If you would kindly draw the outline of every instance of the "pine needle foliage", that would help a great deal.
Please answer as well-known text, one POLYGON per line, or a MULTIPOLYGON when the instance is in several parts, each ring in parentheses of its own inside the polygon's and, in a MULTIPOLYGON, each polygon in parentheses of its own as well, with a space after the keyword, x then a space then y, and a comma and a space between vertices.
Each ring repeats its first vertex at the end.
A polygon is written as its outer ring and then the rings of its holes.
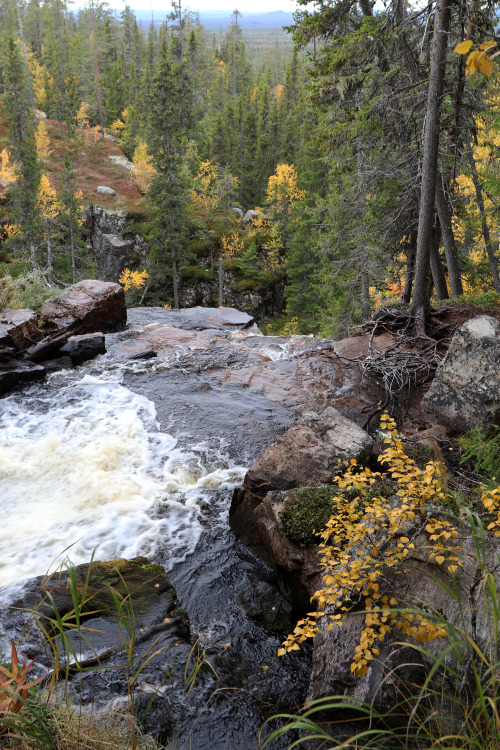
POLYGON ((484 431, 479 428, 473 428, 464 435, 459 437, 457 442, 462 447, 463 451, 460 463, 475 460, 474 472, 483 472, 494 479, 500 477, 500 427, 495 425, 490 431, 484 431))

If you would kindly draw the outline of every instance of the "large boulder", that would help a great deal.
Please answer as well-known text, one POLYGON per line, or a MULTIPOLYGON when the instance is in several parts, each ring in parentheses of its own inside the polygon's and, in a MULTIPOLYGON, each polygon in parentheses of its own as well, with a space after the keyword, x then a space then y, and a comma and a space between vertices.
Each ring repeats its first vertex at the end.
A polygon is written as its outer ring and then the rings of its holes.
POLYGON ((27 348, 34 343, 42 339, 43 335, 39 328, 36 313, 29 309, 20 309, 16 310, 8 309, 4 309, 0 314, 0 349, 6 347, 14 347, 17 349, 22 350, 27 348))
POLYGON ((57 330, 78 329, 83 333, 102 332, 113 332, 121 330, 125 327, 127 319, 124 290, 119 284, 95 280, 83 280, 65 290, 60 295, 50 298, 43 304, 38 313, 44 322, 44 327, 57 330))
POLYGON ((230 524, 241 541, 252 549, 269 564, 287 574, 292 587, 292 592, 299 606, 305 605, 317 586, 319 570, 315 548, 305 550, 289 540, 282 531, 279 516, 288 498, 287 490, 311 484, 325 484, 331 482, 342 460, 361 459, 370 451, 373 441, 367 433, 331 406, 320 413, 308 412, 262 453, 246 474, 243 487, 235 489, 230 510, 230 524))
POLYGON ((455 333, 445 358, 439 367, 429 390, 421 403, 434 413, 441 424, 457 432, 463 432, 475 427, 486 429, 500 422, 500 322, 489 316, 478 316, 468 321, 455 333))

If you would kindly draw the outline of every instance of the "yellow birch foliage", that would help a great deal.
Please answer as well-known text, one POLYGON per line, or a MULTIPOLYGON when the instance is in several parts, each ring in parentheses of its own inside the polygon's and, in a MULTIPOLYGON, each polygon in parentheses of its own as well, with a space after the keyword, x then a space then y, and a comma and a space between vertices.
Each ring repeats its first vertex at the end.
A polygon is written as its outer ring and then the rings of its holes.
POLYGON ((30 71, 34 98, 36 107, 42 110, 46 107, 49 95, 52 91, 54 86, 54 81, 53 77, 41 63, 39 59, 31 51, 27 51, 28 65, 30 71))
POLYGON ((475 43, 471 40, 467 40, 458 44, 453 51, 457 54, 462 55, 469 53, 466 61, 465 72, 466 79, 477 72, 480 72, 489 78, 492 76, 494 65, 493 59, 499 54, 499 51, 489 56, 486 54, 497 46, 497 42, 492 40, 486 41, 479 45, 477 49, 469 52, 475 43))
POLYGON ((298 188, 298 180, 296 171, 294 165, 282 164, 278 164, 274 175, 269 177, 266 193, 271 204, 277 206, 278 210, 283 206, 290 207, 297 201, 303 200, 306 193, 298 188))
POLYGON ((48 160, 53 151, 50 147, 50 139, 45 122, 41 120, 38 125, 34 135, 35 139, 37 155, 39 159, 42 163, 47 163, 48 160))
POLYGON ((243 240, 242 240, 235 231, 228 236, 224 235, 221 238, 222 247, 221 250, 222 255, 226 258, 230 258, 240 254, 243 250, 244 244, 243 240))
MULTIPOLYGON (((475 265, 488 262, 482 227, 480 212, 477 204, 476 193, 472 178, 468 173, 461 173, 455 178, 454 193, 461 210, 452 216, 452 225, 455 238, 475 265)), ((474 159, 481 183, 488 179, 500 177, 499 163, 498 158, 500 154, 500 136, 495 127, 490 124, 484 116, 475 118, 477 141, 473 146, 474 159)), ((486 216, 492 237, 498 236, 500 229, 497 205, 492 201, 488 191, 483 191, 483 198, 486 216)), ((484 291, 474 280, 464 277, 464 293, 476 293, 484 291)), ((495 84, 491 97, 491 110, 493 116, 500 106, 500 92, 495 84)))
POLYGON ((118 119, 113 122, 110 127, 110 130, 113 136, 120 139, 123 129, 127 126, 129 115, 129 109, 127 108, 122 111, 122 119, 118 119))
POLYGON ((210 216, 216 211, 222 196, 222 192, 215 189, 218 178, 218 166, 213 162, 208 160, 200 163, 197 175, 193 179, 194 188, 190 193, 190 200, 193 207, 201 209, 205 216, 210 216))
POLYGON ((148 153, 147 144, 141 140, 135 149, 133 156, 133 166, 131 170, 131 175, 132 179, 138 187, 142 195, 146 193, 156 172, 156 171, 151 161, 151 157, 148 153))
POLYGON ((119 278, 119 283, 124 286, 125 291, 128 291, 133 288, 138 289, 142 288, 144 285, 146 280, 149 276, 146 270, 140 271, 131 271, 130 269, 126 268, 121 274, 119 278))
POLYGON ((6 187, 16 181, 15 166, 9 161, 9 155, 7 149, 3 149, 0 153, 0 182, 3 187, 6 187))
MULTIPOLYGON (((423 516, 427 504, 441 504, 446 499, 439 462, 431 461, 422 469, 406 454, 394 423, 388 415, 383 415, 380 425, 387 435, 385 452, 378 459, 386 465, 388 474, 397 482, 400 501, 396 506, 383 496, 366 499, 368 488, 383 475, 358 466, 356 460, 351 460, 344 474, 336 477, 335 481, 339 489, 350 490, 349 496, 336 495, 332 500, 333 512, 321 537, 320 549, 323 587, 313 595, 319 609, 299 621, 294 631, 285 641, 278 655, 300 649, 299 645, 319 632, 318 618, 326 616, 330 619, 328 629, 341 626, 360 598, 364 603, 365 621, 350 669, 357 677, 366 674, 372 660, 380 653, 377 645, 395 628, 421 642, 447 635, 445 628, 411 609, 405 609, 405 603, 393 597, 382 595, 380 586, 389 568, 396 574, 405 572, 414 542, 406 535, 416 519, 423 516)), ((446 565, 449 573, 453 573, 461 563, 453 546, 446 541, 458 535, 450 522, 430 518, 425 527, 431 541, 429 559, 440 565, 446 565)))
POLYGON ((38 205, 41 215, 45 218, 52 220, 56 218, 60 213, 61 207, 57 200, 57 195, 55 190, 50 183, 50 181, 46 174, 42 174, 40 181, 38 193, 38 205))

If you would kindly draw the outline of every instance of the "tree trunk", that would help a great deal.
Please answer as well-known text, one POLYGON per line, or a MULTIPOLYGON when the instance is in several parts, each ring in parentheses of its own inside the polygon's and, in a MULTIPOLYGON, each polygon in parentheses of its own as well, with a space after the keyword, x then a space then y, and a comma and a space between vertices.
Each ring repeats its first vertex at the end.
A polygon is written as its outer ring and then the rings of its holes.
POLYGON ((53 266, 52 261, 52 251, 50 233, 49 222, 47 217, 45 217, 46 234, 47 242, 47 279, 50 286, 52 283, 53 266))
POLYGON ((432 278, 436 292, 437 298, 440 300, 448 299, 449 295, 446 282, 446 278, 442 262, 439 253, 439 248, 437 232, 434 229, 432 236, 432 243, 431 248, 430 263, 432 278))
POLYGON ((18 18, 18 22, 20 35, 21 40, 26 71, 27 82, 30 98, 31 105, 33 109, 33 117, 36 124, 36 118, 34 100, 32 83, 30 70, 29 68, 24 37, 24 34, 19 0, 16 0, 16 5, 18 18))
POLYGON ((358 201, 360 213, 359 257, 360 269, 361 291, 361 297, 362 317, 363 321, 369 320, 371 316, 371 310, 369 292, 370 279, 369 279, 368 256, 363 236, 365 207, 365 198, 363 186, 363 173, 362 169, 363 163, 363 154, 360 146, 358 144, 357 155, 358 201))
POLYGON ((446 197, 443 186, 442 175, 438 174, 436 189, 435 201, 441 230, 452 297, 463 295, 463 289, 461 277, 461 273, 458 258, 458 253, 455 242, 452 227, 451 212, 446 197))
POLYGON ((500 293, 500 279, 497 262, 486 216, 483 197, 476 165, 471 144, 468 135, 466 141, 467 154, 471 170, 472 177, 476 194, 476 199, 482 223, 482 231, 491 271, 495 292, 500 293))
POLYGON ((75 248, 74 233, 72 212, 71 205, 69 208, 69 223, 70 233, 71 255, 72 279, 73 285, 76 281, 76 267, 75 248))
POLYGON ((448 33, 450 24, 451 8, 451 0, 437 0, 434 24, 433 40, 424 137, 418 230, 414 287, 412 309, 416 318, 416 329, 418 333, 425 334, 425 310, 429 303, 428 281, 433 227, 439 139, 440 133, 440 114, 445 72, 448 33))
POLYGON ((102 108, 101 93, 100 82, 99 67, 97 43, 95 20, 94 6, 92 2, 92 16, 93 42, 95 66, 97 96, 101 133, 102 140, 104 138, 104 125, 102 108))
POLYGON ((220 254, 219 259, 219 307, 223 307, 223 258, 222 254, 220 254))
POLYGON ((173 287, 174 299, 174 309, 179 310, 178 291, 177 261, 175 249, 173 245, 171 248, 172 272, 173 287))
POLYGON ((35 272, 39 270, 38 261, 37 263, 36 255, 35 246, 33 241, 30 241, 30 263, 32 272, 35 272))
POLYGON ((414 275, 417 233, 415 229, 412 229, 410 235, 410 245, 408 249, 407 258, 405 284, 402 300, 405 304, 409 304, 411 300, 414 275))

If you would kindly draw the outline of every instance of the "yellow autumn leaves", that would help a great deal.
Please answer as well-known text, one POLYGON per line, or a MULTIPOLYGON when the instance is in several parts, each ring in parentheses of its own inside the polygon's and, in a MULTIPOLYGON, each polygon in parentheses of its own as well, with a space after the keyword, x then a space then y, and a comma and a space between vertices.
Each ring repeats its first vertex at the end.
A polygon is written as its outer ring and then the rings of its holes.
POLYGON ((471 52, 470 51, 474 44, 473 40, 467 40, 460 43, 455 47, 454 52, 460 55, 464 55, 470 52, 467 58, 465 74, 467 78, 479 71, 488 77, 491 77, 494 67, 493 59, 499 54, 498 52, 488 58, 487 52, 497 46, 497 42, 492 40, 483 42, 477 49, 471 52))

